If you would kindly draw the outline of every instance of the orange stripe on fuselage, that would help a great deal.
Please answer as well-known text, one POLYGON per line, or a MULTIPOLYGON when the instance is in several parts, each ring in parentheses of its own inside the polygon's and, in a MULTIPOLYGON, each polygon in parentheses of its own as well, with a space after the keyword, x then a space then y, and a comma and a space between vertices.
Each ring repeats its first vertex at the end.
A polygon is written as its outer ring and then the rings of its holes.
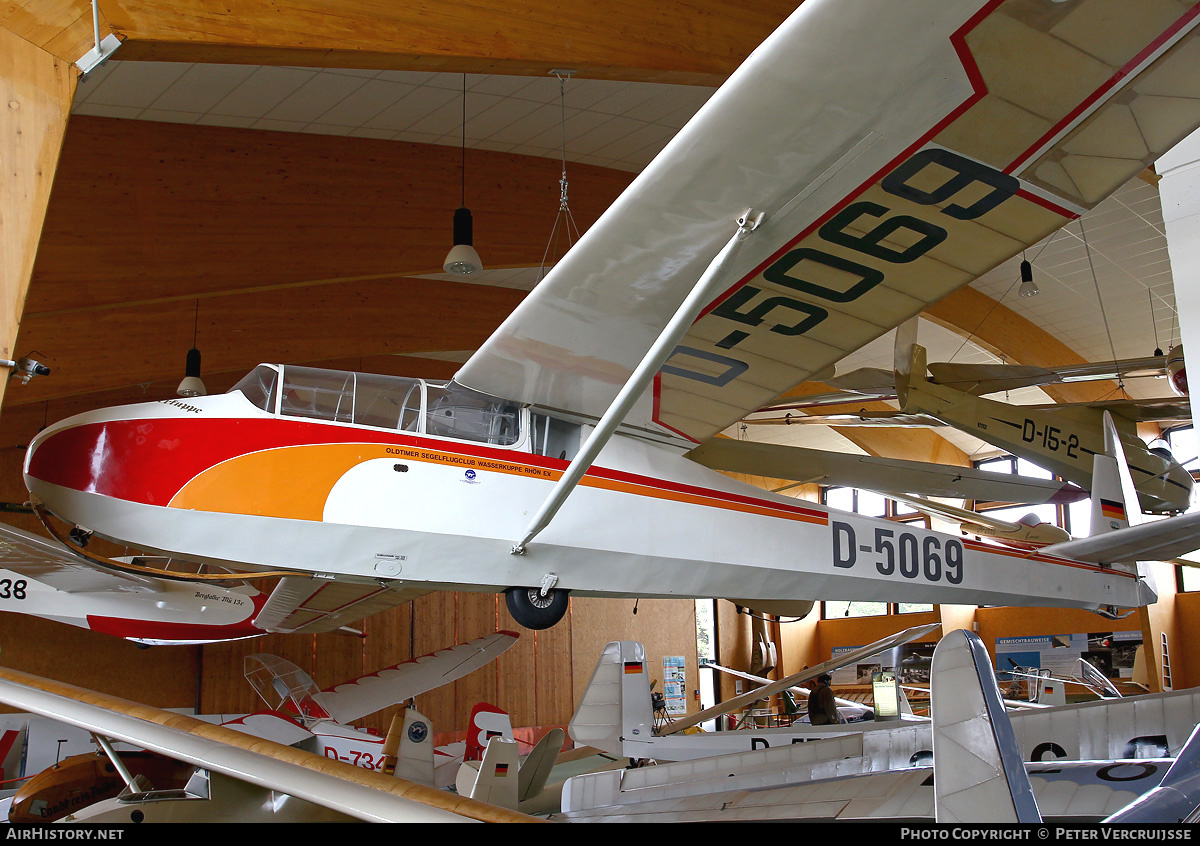
POLYGON ((1130 578, 1137 578, 1137 574, 1099 565, 1062 558, 1051 555, 1042 554, 1035 550, 1024 551, 968 540, 964 538, 963 542, 965 547, 972 550, 1002 555, 1008 557, 1012 557, 1101 572, 1110 575, 1124 576, 1130 578))
MULTIPOLYGON (((169 504, 171 508, 321 521, 328 497, 335 483, 356 465, 375 459, 422 462, 557 482, 562 470, 475 455, 413 446, 355 443, 351 444, 312 444, 276 448, 234 457, 204 471, 185 484, 169 504)), ((588 473, 580 485, 639 496, 824 525, 829 521, 826 514, 813 509, 768 501, 598 468, 597 474, 588 473)))

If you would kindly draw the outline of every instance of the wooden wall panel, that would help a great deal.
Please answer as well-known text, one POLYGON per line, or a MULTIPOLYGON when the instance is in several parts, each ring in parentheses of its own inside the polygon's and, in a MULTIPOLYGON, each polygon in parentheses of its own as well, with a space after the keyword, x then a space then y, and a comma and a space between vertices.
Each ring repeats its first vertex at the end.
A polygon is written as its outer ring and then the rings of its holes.
MULTIPOLYGON (((15 359, 13 352, 62 144, 77 77, 73 67, 4 28, 0 28, 0 173, 0 311, 0 358, 15 359)), ((5 386, 0 383, 0 398, 5 386)))
MULTIPOLYGON (((1200 592, 1189 592, 1176 595, 1176 630, 1168 633, 1168 641, 1170 652, 1173 686, 1177 689, 1200 686, 1200 658, 1194 645, 1200 642, 1200 592)), ((1161 644, 1155 643, 1155 652, 1159 650, 1161 644)))
POLYGON ((645 648, 648 671, 652 680, 658 679, 657 692, 663 689, 663 655, 681 655, 685 657, 688 712, 698 711, 692 692, 699 687, 694 599, 643 599, 636 603, 637 613, 633 614, 635 599, 586 597, 572 600, 572 685, 574 689, 574 700, 570 706, 572 711, 588 684, 602 650, 611 641, 632 640, 641 642, 645 648))
POLYGON ((571 599, 569 624, 565 625, 566 620, 549 629, 531 633, 534 638, 535 672, 533 682, 536 698, 536 709, 532 725, 545 726, 566 725, 574 711, 575 701, 570 683, 570 669, 573 665, 572 637, 576 607, 579 600, 571 599))
MULTIPOLYGON (((153 701, 166 708, 189 708, 195 707, 199 665, 199 650, 195 647, 154 647, 142 649, 127 641, 58 623, 14 613, 2 613, 0 617, 0 662, 6 667, 65 682, 85 685, 91 689, 140 702, 153 701)), ((15 709, 0 708, 9 712, 15 709)))
MULTIPOLYGON (((457 642, 456 634, 457 620, 456 595, 450 592, 436 592, 419 598, 412 603, 413 625, 413 649, 415 655, 424 655, 457 642)), ((455 729, 454 716, 456 712, 455 691, 453 685, 448 685, 417 697, 415 707, 432 722, 434 731, 448 731, 455 729)))
MULTIPOLYGON (((499 682, 497 664, 494 662, 488 666, 474 672, 454 683, 455 708, 452 725, 455 729, 466 728, 469 723, 470 712, 477 703, 486 702, 509 710, 499 699, 499 682)), ((489 593, 457 592, 458 627, 455 642, 462 642, 494 633, 497 629, 497 604, 499 595, 489 593)))

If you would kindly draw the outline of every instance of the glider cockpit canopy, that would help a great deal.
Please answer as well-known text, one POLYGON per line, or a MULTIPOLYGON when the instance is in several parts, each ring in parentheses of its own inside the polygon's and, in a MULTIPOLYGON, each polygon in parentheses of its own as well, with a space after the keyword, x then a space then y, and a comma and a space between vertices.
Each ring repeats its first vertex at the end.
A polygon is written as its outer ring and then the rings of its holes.
POLYGON ((521 405, 491 397, 456 384, 376 374, 329 370, 292 365, 261 364, 229 390, 241 393, 259 409, 280 416, 305 418, 384 429, 426 434, 499 446, 512 446, 522 441, 524 428, 521 405))

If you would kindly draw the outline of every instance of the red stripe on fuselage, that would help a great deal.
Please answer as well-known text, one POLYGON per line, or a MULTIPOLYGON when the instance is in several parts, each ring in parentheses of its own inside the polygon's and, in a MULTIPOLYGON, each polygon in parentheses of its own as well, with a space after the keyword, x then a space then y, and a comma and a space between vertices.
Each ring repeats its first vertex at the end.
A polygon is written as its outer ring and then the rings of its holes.
MULTIPOLYGON (((166 506, 185 484, 207 469, 234 458, 266 450, 307 445, 350 444, 392 445, 460 454, 559 471, 565 470, 569 462, 524 452, 377 430, 287 418, 152 418, 86 423, 57 432, 38 445, 29 461, 28 474, 38 480, 63 487, 150 505, 166 506)), ((762 507, 824 520, 827 513, 817 509, 593 466, 586 476, 733 503, 762 507)))
POLYGON ((88 627, 93 631, 124 638, 171 641, 231 640, 262 635, 268 633, 247 621, 226 625, 215 625, 136 620, 95 615, 87 615, 88 627))

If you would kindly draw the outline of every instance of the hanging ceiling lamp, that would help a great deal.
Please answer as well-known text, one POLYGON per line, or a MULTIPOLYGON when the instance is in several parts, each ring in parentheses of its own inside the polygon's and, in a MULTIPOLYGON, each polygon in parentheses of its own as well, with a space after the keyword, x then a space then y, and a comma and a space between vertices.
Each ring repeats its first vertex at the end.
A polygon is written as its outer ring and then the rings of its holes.
POLYGON ((198 313, 199 301, 197 300, 196 305, 193 346, 187 353, 185 365, 185 376, 177 388, 177 395, 184 397, 206 396, 206 388, 200 377, 201 355, 197 347, 198 331, 198 313))
POLYGON ((1026 260, 1022 260, 1020 267, 1020 277, 1022 281, 1018 292, 1020 297, 1026 298, 1036 296, 1040 291, 1036 283, 1033 278, 1031 263, 1026 260))
POLYGON ((449 273, 468 275, 482 270, 482 263, 478 254, 473 245, 473 223, 471 213, 465 204, 465 167, 466 73, 463 77, 462 155, 461 177, 462 181, 460 207, 455 211, 453 227, 453 246, 447 255, 443 265, 445 271, 449 273))

